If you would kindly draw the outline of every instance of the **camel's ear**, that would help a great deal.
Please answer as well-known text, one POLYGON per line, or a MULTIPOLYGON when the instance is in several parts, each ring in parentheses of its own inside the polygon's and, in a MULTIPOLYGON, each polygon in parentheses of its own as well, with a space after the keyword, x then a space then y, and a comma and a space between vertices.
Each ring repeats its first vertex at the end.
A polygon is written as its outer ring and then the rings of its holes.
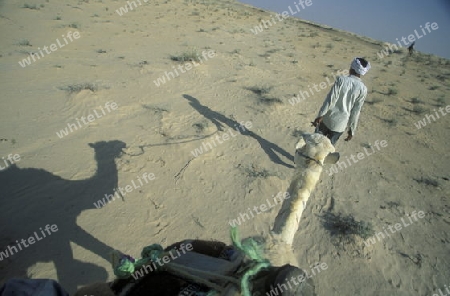
POLYGON ((296 150, 303 148, 306 144, 304 137, 302 136, 297 143, 295 147, 296 150))
POLYGON ((94 148, 94 144, 92 143, 88 143, 89 147, 94 148))
POLYGON ((333 152, 335 153, 331 153, 327 155, 324 161, 324 163, 333 164, 337 163, 338 159, 339 161, 340 156, 339 152, 333 152))

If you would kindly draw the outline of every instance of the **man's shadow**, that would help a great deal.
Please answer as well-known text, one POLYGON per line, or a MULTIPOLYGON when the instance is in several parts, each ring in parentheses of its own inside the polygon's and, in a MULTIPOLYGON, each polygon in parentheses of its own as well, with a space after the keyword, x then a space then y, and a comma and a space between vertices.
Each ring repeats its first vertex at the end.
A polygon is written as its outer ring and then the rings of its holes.
POLYGON ((119 157, 126 146, 123 142, 115 140, 107 142, 98 142, 88 145, 94 149, 97 168, 96 174, 86 180, 67 180, 42 169, 30 168, 20 169, 15 164, 0 172, 0 200, 1 204, 0 225, 0 252, 7 252, 8 258, 4 256, 0 264, 0 278, 5 279, 15 277, 32 277, 27 272, 28 268, 40 262, 53 262, 56 269, 57 279, 64 288, 71 294, 76 291, 77 285, 87 284, 96 281, 106 281, 108 277, 107 271, 103 268, 93 264, 74 259, 71 244, 74 243, 109 261, 109 253, 113 249, 87 232, 77 224, 77 218, 84 210, 95 209, 101 215, 102 209, 96 209, 93 203, 103 198, 106 194, 113 194, 113 190, 118 187, 118 173, 114 159, 119 157), (44 237, 40 230, 55 223, 58 230, 44 237), (31 244, 27 241, 29 237, 35 237, 35 231, 40 239, 31 244), (18 245, 24 238, 27 247, 18 245))
MULTIPOLYGON (((216 127, 220 131, 224 131, 223 124, 224 124, 233 129, 240 126, 240 123, 221 114, 217 112, 212 110, 206 106, 202 105, 197 99, 184 93, 183 97, 188 100, 190 105, 206 118, 210 120, 216 127)), ((275 144, 263 138, 255 133, 251 131, 246 129, 243 132, 240 128, 239 130, 242 135, 249 136, 257 140, 262 148, 269 157, 274 163, 283 165, 289 168, 294 168, 294 166, 286 163, 280 159, 280 157, 275 153, 278 153, 287 158, 292 162, 294 161, 294 157, 289 153, 275 144)))

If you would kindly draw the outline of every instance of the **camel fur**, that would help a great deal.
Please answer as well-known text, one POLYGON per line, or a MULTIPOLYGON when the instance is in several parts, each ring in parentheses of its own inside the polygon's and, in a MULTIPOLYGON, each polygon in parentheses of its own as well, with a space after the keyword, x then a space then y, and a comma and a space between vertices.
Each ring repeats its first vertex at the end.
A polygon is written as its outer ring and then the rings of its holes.
POLYGON ((335 152, 335 148, 327 137, 317 133, 313 134, 304 134, 295 147, 296 148, 294 160, 295 164, 295 169, 293 177, 287 191, 290 196, 284 202, 275 220, 273 228, 268 237, 264 237, 263 251, 265 258, 269 260, 273 266, 281 266, 288 264, 299 267, 298 262, 293 252, 292 246, 295 234, 298 229, 301 217, 307 202, 319 179, 323 169, 323 165, 327 163, 336 163, 339 159, 339 153, 335 152))
POLYGON ((322 172, 324 163, 336 163, 339 158, 339 153, 336 153, 334 147, 328 138, 320 134, 317 133, 313 134, 304 134, 296 145, 296 149, 294 161, 296 166, 294 176, 288 189, 290 198, 285 200, 275 220, 274 226, 272 232, 278 236, 280 240, 288 245, 292 245, 294 237, 299 225, 301 216, 306 206, 307 202, 319 179, 322 172))
MULTIPOLYGON (((278 267, 288 264, 298 267, 300 267, 293 253, 292 246, 295 234, 298 229, 301 216, 306 206, 306 204, 320 177, 324 163, 336 163, 339 158, 339 153, 335 153, 335 149, 328 138, 320 134, 304 134, 296 145, 296 149, 294 161, 296 166, 293 178, 288 189, 289 196, 291 197, 285 200, 275 220, 274 226, 268 237, 260 237, 258 236, 246 239, 253 239, 263 247, 264 257, 270 261, 272 266, 278 267)), ((234 286, 228 285, 223 295, 231 296, 239 295, 239 291, 234 286)), ((107 288, 106 284, 98 284, 93 286, 98 289, 99 295, 110 295, 99 292, 103 289, 107 288)), ((314 290, 312 282, 308 282, 309 288, 304 288, 314 290)), ((83 293, 90 292, 87 287, 87 290, 82 290, 83 293)), ((75 295, 83 295, 79 293, 75 295)))

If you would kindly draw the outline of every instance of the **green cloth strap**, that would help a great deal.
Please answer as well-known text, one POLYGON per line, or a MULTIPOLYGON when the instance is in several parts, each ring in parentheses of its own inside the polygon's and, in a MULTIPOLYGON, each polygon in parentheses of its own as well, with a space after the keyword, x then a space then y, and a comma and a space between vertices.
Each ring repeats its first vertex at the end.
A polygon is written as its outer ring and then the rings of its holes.
MULTIPOLYGON (((241 292, 242 296, 251 296, 250 283, 251 278, 257 274, 261 270, 271 266, 269 261, 261 255, 261 250, 257 242, 251 238, 246 240, 242 243, 240 239, 237 227, 231 227, 230 234, 234 246, 241 251, 253 261, 256 263, 243 274, 241 281, 241 292)), ((154 244, 143 248, 141 255, 142 258, 134 262, 127 256, 119 252, 113 253, 113 261, 114 273, 118 278, 123 279, 129 278, 135 271, 150 262, 156 262, 164 252, 162 246, 158 244, 154 244)))
POLYGON ((127 256, 123 256, 123 257, 119 259, 117 266, 113 266, 114 270, 114 273, 118 278, 123 279, 129 278, 134 272, 135 270, 139 269, 146 264, 150 262, 156 262, 159 257, 164 253, 162 246, 158 244, 154 244, 143 248, 141 255, 142 258, 133 262, 127 256))
POLYGON ((231 232, 231 238, 234 246, 240 250, 251 259, 257 263, 253 267, 246 271, 241 280, 241 292, 242 296, 251 296, 250 286, 250 282, 251 278, 255 275, 261 270, 271 266, 269 261, 262 256, 260 248, 257 242, 253 239, 249 239, 245 240, 243 245, 240 239, 237 227, 231 227, 230 234, 231 232))

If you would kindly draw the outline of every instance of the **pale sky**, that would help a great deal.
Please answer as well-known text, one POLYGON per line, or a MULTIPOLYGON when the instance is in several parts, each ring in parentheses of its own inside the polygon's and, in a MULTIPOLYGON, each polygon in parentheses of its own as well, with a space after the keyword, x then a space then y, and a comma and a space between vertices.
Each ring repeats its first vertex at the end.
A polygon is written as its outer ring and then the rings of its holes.
POLYGON ((416 39, 415 50, 433 54, 450 59, 450 0, 379 0, 375 1, 363 0, 310 0, 313 4, 302 9, 299 4, 300 0, 240 0, 240 2, 279 13, 289 10, 290 5, 293 11, 297 11, 295 4, 302 10, 294 16, 300 18, 358 34, 386 42, 395 43, 403 37, 407 37, 416 30, 423 37, 416 39), (434 30, 430 29, 431 33, 426 30, 427 35, 423 34, 420 26, 424 27, 427 22, 438 24, 438 29, 434 30))

